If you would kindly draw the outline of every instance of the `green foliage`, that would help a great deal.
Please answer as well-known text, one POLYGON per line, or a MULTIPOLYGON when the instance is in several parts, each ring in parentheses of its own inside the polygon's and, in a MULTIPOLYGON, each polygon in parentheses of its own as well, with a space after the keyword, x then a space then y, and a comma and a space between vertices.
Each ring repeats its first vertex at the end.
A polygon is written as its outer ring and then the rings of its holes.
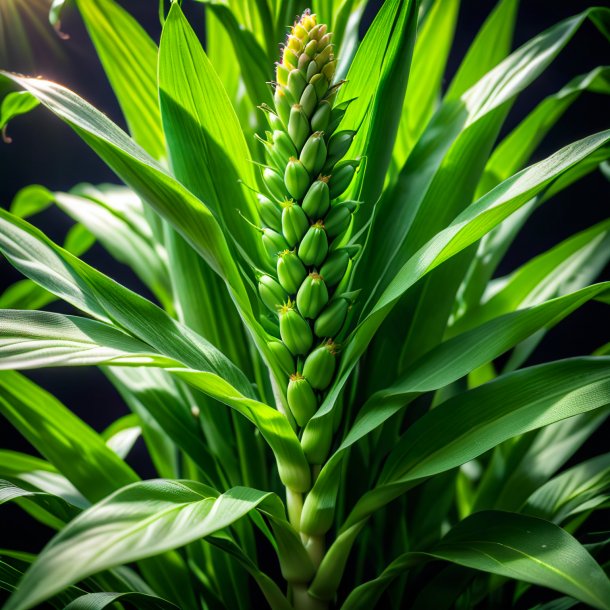
POLYGON ((610 10, 594 7, 559 23, 512 51, 518 1, 500 0, 483 25, 449 86, 442 87, 460 9, 460 0, 385 0, 361 41, 358 33, 366 0, 316 0, 310 10, 296 0, 202 1, 206 16, 206 51, 178 2, 159 4, 163 32, 158 45, 116 0, 52 2, 51 21, 71 10, 81 15, 126 121, 128 134, 70 89, 42 79, 1 72, 0 129, 13 119, 42 106, 62 120, 111 168, 123 184, 78 184, 65 193, 33 183, 0 209, 0 253, 25 277, 0 295, 0 412, 41 457, 0 450, 0 503, 12 502, 56 533, 38 556, 0 550, 0 587, 11 593, 6 610, 24 610, 46 603, 59 608, 256 608, 265 604, 274 610, 400 608, 524 607, 532 599, 551 600, 538 607, 610 607, 610 583, 595 517, 608 515, 609 454, 582 458, 580 450, 605 423, 610 399, 608 336, 596 353, 531 365, 530 356, 549 330, 595 299, 604 308, 610 303, 610 283, 601 276, 610 258, 610 219, 600 222, 542 252, 505 277, 497 277, 500 263, 534 211, 585 175, 609 167, 610 130, 591 134, 528 166, 540 143, 579 96, 610 94, 608 67, 594 67, 543 100, 503 139, 498 138, 513 105, 587 22, 590 35, 609 36, 610 10), (98 366, 126 404, 125 414, 100 435, 19 370, 70 366, 98 366), (154 302, 126 288, 82 260, 95 241, 134 273, 154 302), (74 221, 61 247, 29 222, 52 205, 74 221), (144 482, 128 463, 130 450, 141 436, 159 478, 144 482), (59 298, 75 311, 68 314, 42 310, 59 298), (280 55, 275 51, 296 13, 280 55))

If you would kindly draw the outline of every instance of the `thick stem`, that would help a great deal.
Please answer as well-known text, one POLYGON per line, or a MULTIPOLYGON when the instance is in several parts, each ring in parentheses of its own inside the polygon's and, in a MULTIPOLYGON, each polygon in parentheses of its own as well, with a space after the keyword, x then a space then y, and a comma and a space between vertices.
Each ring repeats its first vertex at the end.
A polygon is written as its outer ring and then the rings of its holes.
POLYGON ((287 510, 290 523, 298 533, 300 530, 300 523, 303 506, 303 494, 286 487, 286 498, 287 510))
POLYGON ((293 606, 295 610, 328 610, 328 602, 316 599, 309 595, 307 589, 307 585, 297 585, 293 587, 293 606))

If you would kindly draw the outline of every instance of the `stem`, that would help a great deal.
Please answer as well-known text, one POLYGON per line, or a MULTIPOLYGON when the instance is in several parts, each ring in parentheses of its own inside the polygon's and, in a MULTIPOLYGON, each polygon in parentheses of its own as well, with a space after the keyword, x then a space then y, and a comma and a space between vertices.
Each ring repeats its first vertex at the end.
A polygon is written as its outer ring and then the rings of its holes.
POLYGON ((316 599, 310 595, 307 590, 307 585, 296 585, 292 587, 293 599, 293 606, 295 610, 328 610, 328 602, 316 599))
POLYGON ((286 498, 287 510, 290 523, 294 529, 298 532, 300 531, 300 523, 303 504, 303 494, 286 487, 286 498))

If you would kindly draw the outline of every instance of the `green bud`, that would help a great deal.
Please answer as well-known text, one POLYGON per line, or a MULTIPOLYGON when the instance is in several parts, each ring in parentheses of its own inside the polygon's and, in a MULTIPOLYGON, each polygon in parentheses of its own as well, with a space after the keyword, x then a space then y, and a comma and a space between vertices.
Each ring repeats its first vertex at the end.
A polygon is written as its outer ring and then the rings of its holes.
POLYGON ((331 253, 320 270, 320 274, 321 274, 328 286, 334 286, 340 282, 348 268, 350 257, 347 249, 341 248, 331 253))
POLYGON ((304 90, 308 83, 302 71, 298 69, 290 71, 288 78, 288 89, 296 101, 300 98, 304 90))
POLYGON ((279 314, 280 334, 283 341, 293 355, 303 355, 307 353, 312 345, 313 339, 312 333, 308 323, 305 320, 294 308, 293 304, 290 300, 279 309, 279 314))
POLYGON ((300 155, 300 159, 310 175, 317 175, 324 165, 326 158, 326 146, 322 132, 317 131, 312 134, 305 143, 300 155))
POLYGON ((298 67, 298 57, 294 50, 287 46, 284 48, 282 62, 284 66, 290 70, 298 67))
POLYGON ((322 176, 310 186, 302 202, 302 207, 310 218, 315 219, 323 217, 327 212, 330 206, 330 194, 328 186, 328 178, 322 176))
POLYGON ((313 388, 323 390, 327 388, 331 381, 335 370, 336 362, 336 350, 337 346, 331 340, 322 344, 311 352, 306 359, 303 368, 303 374, 313 388))
POLYGON ((263 245, 270 257, 275 257, 278 253, 287 249, 288 245, 283 235, 269 228, 262 228, 262 239, 263 245))
POLYGON ((352 214, 349 207, 342 204, 338 204, 331 208, 324 221, 327 234, 330 237, 335 237, 342 234, 348 229, 351 219, 352 214))
POLYGON ((346 164, 337 169, 332 175, 329 182, 331 200, 341 195, 347 189, 353 178, 355 173, 355 167, 349 164, 346 164))
POLYGON ((278 116, 274 113, 269 113, 268 116, 269 123, 272 129, 275 130, 279 129, 283 129, 286 127, 285 126, 282 122, 279 116, 278 116))
POLYGON ((297 307, 302 316, 306 318, 314 319, 328 302, 329 297, 327 288, 322 276, 315 272, 308 275, 302 283, 298 290, 296 301, 297 307))
MULTIPOLYGON (((324 464, 331 448, 333 431, 331 425, 324 425, 326 426, 313 428, 308 426, 305 427, 301 438, 301 445, 308 461, 311 464, 324 464)), ((318 533, 316 529, 319 525, 320 520, 320 513, 316 510, 316 520, 307 520, 308 532, 316 530, 315 533, 318 533)), ((324 534, 329 530, 325 529, 319 532, 320 534, 324 534)), ((302 517, 302 524, 304 518, 308 515, 304 513, 302 517)), ((322 511, 322 515, 326 514, 322 511)))
POLYGON ((332 33, 327 33, 319 39, 318 44, 318 49, 320 52, 327 46, 331 43, 332 35, 332 33))
POLYGON ((260 216, 265 224, 274 230, 279 231, 281 230, 281 211, 279 206, 268 198, 261 194, 257 195, 260 216))
POLYGON ((288 123, 288 132, 297 150, 300 150, 310 134, 310 126, 307 116, 299 104, 296 104, 292 106, 288 123))
POLYGON ((317 50, 318 44, 316 40, 310 40, 305 47, 304 52, 309 58, 313 58, 317 50))
POLYGON ((328 148, 328 153, 327 166, 331 167, 345 155, 350 148, 356 132, 351 130, 344 130, 333 134, 329 141, 328 148))
POLYGON ((302 262, 296 254, 294 250, 285 249, 278 254, 276 269, 279 282, 282 288, 290 294, 295 294, 307 274, 306 270, 302 262))
POLYGON ((314 86, 309 83, 304 90, 299 102, 303 110, 308 117, 310 117, 314 111, 318 103, 318 101, 314 86))
POLYGON ((277 64, 276 69, 276 79, 279 84, 283 86, 287 86, 288 80, 289 71, 286 67, 281 64, 277 64))
POLYGON ((301 199, 306 192, 310 182, 310 177, 308 172, 303 163, 298 159, 294 157, 290 157, 284 173, 284 180, 285 186, 291 196, 296 199, 301 199))
POLYGON ((328 45, 319 53, 318 53, 314 59, 320 70, 322 70, 333 58, 333 45, 328 45))
POLYGON ((289 119, 291 106, 291 102, 289 98, 281 87, 277 87, 274 94, 274 103, 276 110, 277 114, 284 125, 287 125, 289 119))
POLYGON ((326 32, 327 28, 326 24, 317 24, 309 31, 309 39, 318 41, 326 32))
MULTIPOLYGON (((334 77, 337 63, 335 59, 327 63, 323 68, 321 72, 327 79, 330 84, 334 77)), ((332 94, 333 98, 337 90, 332 94)))
POLYGON ((298 425, 301 427, 305 426, 309 420, 315 413, 318 406, 316 397, 314 391, 308 381, 299 373, 291 374, 287 389, 287 399, 289 407, 298 425))
POLYGON ((322 131, 326 132, 328 126, 332 111, 332 107, 330 103, 324 100, 320 102, 320 103, 311 120, 311 129, 317 131, 322 131))
POLYGON ((295 363, 292 355, 284 343, 280 341, 270 341, 267 345, 283 371, 289 376, 294 370, 295 363))
POLYGON ((311 80, 315 75, 319 73, 318 65, 315 61, 311 61, 307 66, 307 70, 306 77, 309 82, 311 82, 311 80))
POLYGON ((304 53, 302 53, 299 57, 298 66, 299 70, 301 70, 305 75, 307 70, 308 66, 312 61, 312 60, 309 56, 304 53))
POLYGON ((260 297, 263 302, 268 309, 275 313, 277 313, 278 308, 285 302, 288 296, 284 290, 275 279, 268 275, 262 275, 259 279, 258 289, 260 297))
POLYGON ((285 200, 286 192, 284 181, 278 172, 271 168, 268 167, 263 170, 263 179, 268 190, 272 197, 279 201, 285 200))
POLYGON ((305 265, 319 267, 328 254, 328 241, 323 222, 319 220, 310 227, 300 244, 298 250, 298 255, 305 265))
POLYGON ((339 297, 332 300, 319 315, 315 321, 314 328, 315 335, 321 338, 327 337, 331 338, 337 335, 341 329, 345 321, 349 307, 349 302, 343 298, 339 297))
POLYGON ((299 205, 295 205, 294 201, 291 199, 281 203, 283 210, 281 216, 281 220, 282 232, 288 243, 292 247, 300 240, 306 232, 309 226, 309 222, 307 216, 303 210, 299 205))
POLYGON ((317 95, 320 100, 325 97, 329 87, 329 81, 324 75, 320 74, 316 74, 309 81, 314 87, 317 95))
POLYGON ((296 156, 297 152, 291 139, 285 131, 281 130, 275 130, 272 135, 273 143, 274 147, 285 160, 292 156, 296 156))

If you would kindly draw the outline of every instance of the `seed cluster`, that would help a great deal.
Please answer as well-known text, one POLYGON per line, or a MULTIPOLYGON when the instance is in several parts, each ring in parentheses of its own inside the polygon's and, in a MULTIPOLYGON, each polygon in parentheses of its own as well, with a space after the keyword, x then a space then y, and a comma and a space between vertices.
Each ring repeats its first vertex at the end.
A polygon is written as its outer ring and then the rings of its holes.
POLYGON ((335 341, 343 329, 353 294, 346 292, 350 262, 359 249, 341 245, 358 203, 339 199, 350 184, 358 166, 358 161, 342 160, 351 145, 355 131, 336 131, 346 109, 333 104, 339 85, 333 85, 336 64, 331 37, 326 25, 317 23, 316 16, 306 12, 291 29, 282 53, 282 61, 277 63, 274 109, 267 108, 271 130, 264 141, 268 164, 262 174, 269 196, 259 195, 260 215, 267 226, 262 229, 262 238, 266 251, 276 264, 276 276, 264 274, 259 277, 259 296, 279 326, 280 341, 271 341, 270 348, 288 377, 287 402, 298 425, 303 427, 315 413, 324 392, 330 384, 335 371, 338 347, 335 341))

